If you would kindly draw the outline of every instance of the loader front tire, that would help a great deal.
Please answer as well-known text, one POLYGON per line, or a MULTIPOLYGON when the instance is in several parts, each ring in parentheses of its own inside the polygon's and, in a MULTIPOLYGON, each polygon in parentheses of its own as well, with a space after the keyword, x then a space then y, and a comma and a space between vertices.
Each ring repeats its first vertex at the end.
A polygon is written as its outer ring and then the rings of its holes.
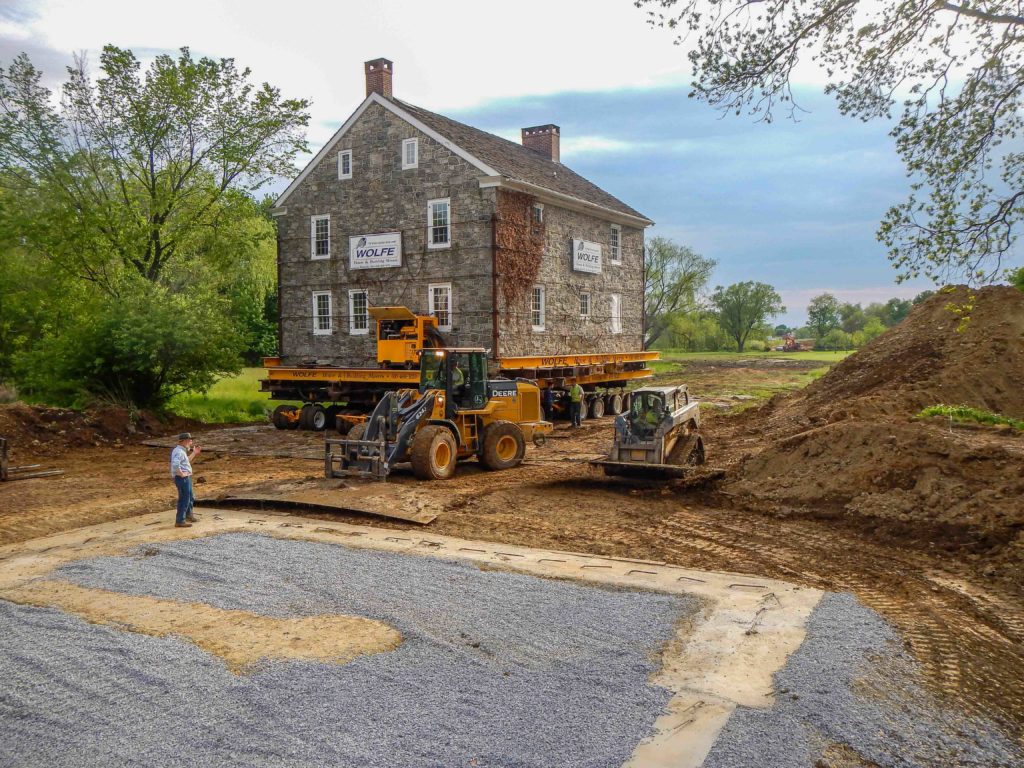
POLYGON ((457 447, 453 435, 447 427, 436 425, 429 425, 422 428, 414 437, 410 453, 411 464, 416 478, 423 480, 438 480, 449 479, 454 474, 457 462, 457 447))
POLYGON ((485 428, 484 439, 481 460, 485 468, 489 470, 502 470, 511 468, 518 465, 522 460, 525 454, 525 440, 521 429, 517 424, 507 421, 498 421, 485 428))
POLYGON ((362 440, 366 430, 366 422, 362 422, 351 426, 346 435, 347 438, 353 440, 362 440))

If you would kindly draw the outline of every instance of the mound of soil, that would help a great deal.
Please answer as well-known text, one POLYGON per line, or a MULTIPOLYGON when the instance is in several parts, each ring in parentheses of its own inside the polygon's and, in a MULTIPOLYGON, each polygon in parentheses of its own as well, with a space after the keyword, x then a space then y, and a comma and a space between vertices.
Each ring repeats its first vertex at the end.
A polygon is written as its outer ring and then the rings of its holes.
POLYGON ((7 437, 12 454, 24 456, 57 455, 71 448, 112 444, 129 440, 134 436, 166 431, 168 427, 146 412, 141 412, 133 417, 127 408, 108 406, 82 411, 15 404, 0 406, 0 437, 7 437))
POLYGON ((914 308, 908 318, 802 391, 774 398, 763 407, 737 416, 736 430, 759 434, 765 446, 731 471, 722 490, 769 512, 833 516, 914 544, 971 552, 1004 562, 1007 573, 1012 563, 1024 563, 1024 436, 1011 430, 951 425, 943 419, 919 420, 915 414, 934 404, 961 404, 1024 419, 1024 293, 1002 286, 971 290, 963 287, 934 297, 914 308), (973 304, 970 320, 964 327, 949 305, 973 304))

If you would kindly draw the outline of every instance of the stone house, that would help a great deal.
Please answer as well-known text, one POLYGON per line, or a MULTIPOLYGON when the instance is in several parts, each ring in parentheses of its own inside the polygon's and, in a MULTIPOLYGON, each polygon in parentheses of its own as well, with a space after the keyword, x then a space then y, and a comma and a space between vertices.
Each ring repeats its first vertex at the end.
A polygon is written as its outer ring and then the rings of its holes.
POLYGON ((522 146, 396 99, 392 94, 393 63, 383 58, 365 63, 366 99, 277 200, 280 319, 280 351, 284 364, 368 365, 375 361, 375 332, 367 306, 405 305, 415 312, 435 314, 450 345, 488 347, 493 357, 642 350, 643 316, 642 276, 644 229, 653 222, 559 162, 560 128, 552 124, 522 129, 522 146))

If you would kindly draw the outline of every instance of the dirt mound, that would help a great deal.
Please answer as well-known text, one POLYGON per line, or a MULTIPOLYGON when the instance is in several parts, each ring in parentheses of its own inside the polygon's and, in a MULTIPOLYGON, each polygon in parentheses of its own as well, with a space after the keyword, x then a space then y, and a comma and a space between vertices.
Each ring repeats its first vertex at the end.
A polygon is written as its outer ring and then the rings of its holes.
POLYGON ((963 404, 1017 418, 1024 418, 1024 299, 1024 293, 1008 286, 992 286, 972 291, 963 287, 936 295, 914 308, 906 320, 842 362, 805 390, 801 408, 810 419, 824 417, 831 422, 847 411, 860 417, 876 414, 911 415, 928 406, 938 404, 963 404), (951 307, 971 305, 969 321, 963 324, 951 307))
POLYGON ((16 404, 0 405, 0 436, 8 438, 13 453, 22 455, 59 454, 70 448, 101 445, 127 441, 134 436, 166 431, 167 427, 145 411, 134 415, 126 408, 109 406, 83 411, 16 404))
POLYGON ((1024 293, 1003 286, 971 291, 963 287, 934 297, 915 308, 905 321, 835 367, 828 374, 799 393, 777 397, 764 406, 741 414, 731 428, 737 433, 758 434, 765 446, 733 469, 722 490, 769 512, 833 516, 914 544, 964 551, 1017 563, 1024 562, 1024 436, 1008 430, 952 426, 940 419, 922 420, 915 418, 922 408, 936 404, 963 404, 1019 418, 1024 416, 1024 293), (960 319, 948 306, 972 303, 971 320, 959 331, 960 319))

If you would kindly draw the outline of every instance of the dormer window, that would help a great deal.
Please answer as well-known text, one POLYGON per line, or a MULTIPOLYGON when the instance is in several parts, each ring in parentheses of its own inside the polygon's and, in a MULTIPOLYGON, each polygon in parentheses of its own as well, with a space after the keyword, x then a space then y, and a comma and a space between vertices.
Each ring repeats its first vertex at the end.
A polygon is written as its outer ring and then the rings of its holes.
POLYGON ((418 138, 411 138, 402 141, 402 170, 418 168, 418 138))
POLYGON ((350 150, 340 151, 338 155, 338 179, 340 180, 352 178, 352 151, 350 150))

